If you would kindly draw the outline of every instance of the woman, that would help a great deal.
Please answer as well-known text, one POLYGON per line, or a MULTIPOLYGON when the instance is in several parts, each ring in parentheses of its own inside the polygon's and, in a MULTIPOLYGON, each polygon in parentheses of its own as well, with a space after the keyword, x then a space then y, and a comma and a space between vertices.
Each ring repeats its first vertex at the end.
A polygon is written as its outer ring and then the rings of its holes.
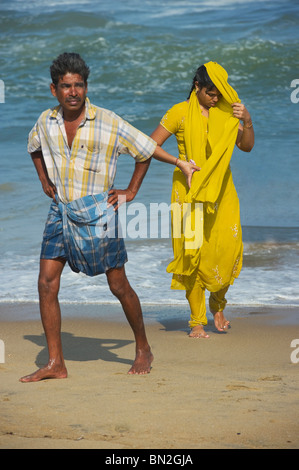
POLYGON ((253 126, 249 112, 240 101, 236 92, 227 82, 227 72, 216 62, 209 62, 199 67, 194 77, 189 97, 186 101, 174 105, 164 116, 151 137, 161 146, 172 134, 176 136, 179 154, 178 167, 186 161, 194 163, 202 169, 193 174, 191 187, 189 188, 183 173, 176 168, 173 175, 172 204, 178 204, 181 208, 180 214, 183 221, 186 203, 191 203, 192 225, 196 243, 187 248, 188 239, 185 231, 181 236, 174 236, 174 216, 172 216, 172 230, 174 259, 166 270, 173 273, 171 288, 185 290, 191 312, 190 325, 191 331, 189 336, 195 338, 208 337, 204 329, 207 322, 205 300, 205 290, 210 291, 209 306, 214 318, 215 327, 220 331, 224 331, 230 326, 223 313, 226 303, 225 295, 229 287, 239 275, 242 265, 242 253, 243 249, 238 198, 233 182, 229 164, 235 143, 241 151, 250 152, 254 144, 254 135, 253 126))

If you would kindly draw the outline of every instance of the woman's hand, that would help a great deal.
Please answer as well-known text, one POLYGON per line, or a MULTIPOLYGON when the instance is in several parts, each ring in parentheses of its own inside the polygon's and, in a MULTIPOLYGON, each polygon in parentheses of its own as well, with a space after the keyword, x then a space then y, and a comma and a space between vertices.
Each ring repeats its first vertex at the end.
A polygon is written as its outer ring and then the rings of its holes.
POLYGON ((233 103, 232 105, 234 118, 235 117, 243 121, 243 127, 239 122, 239 126, 236 143, 239 149, 245 152, 250 152, 254 145, 254 132, 253 125, 250 114, 246 108, 242 103, 233 103))
POLYGON ((251 118, 250 114, 244 104, 240 103, 233 103, 232 105, 234 118, 235 117, 244 122, 244 124, 249 123, 251 123, 251 118))
POLYGON ((194 171, 200 171, 200 168, 191 160, 188 162, 183 160, 177 159, 177 161, 176 165, 184 174, 185 175, 187 184, 190 189, 191 186, 191 182, 194 171))

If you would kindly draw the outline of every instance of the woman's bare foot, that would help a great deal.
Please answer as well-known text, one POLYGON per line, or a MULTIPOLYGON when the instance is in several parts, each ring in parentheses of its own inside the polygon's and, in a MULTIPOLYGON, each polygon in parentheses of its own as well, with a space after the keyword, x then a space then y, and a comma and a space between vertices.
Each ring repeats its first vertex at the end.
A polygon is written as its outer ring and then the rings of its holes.
POLYGON ((217 330, 221 332, 225 332, 229 327, 230 323, 224 316, 223 311, 218 311, 220 312, 213 313, 214 321, 215 326, 217 330))
POLYGON ((196 325, 196 326, 192 328, 190 334, 189 332, 189 337, 194 338, 209 338, 209 336, 205 331, 203 327, 203 325, 196 325))
POLYGON ((42 368, 29 375, 23 377, 19 379, 21 383, 22 382, 24 383, 33 382, 37 382, 46 379, 58 379, 67 378, 67 370, 65 366, 60 366, 60 367, 53 363, 49 362, 49 364, 42 368))
POLYGON ((151 364, 153 361, 154 357, 150 349, 146 351, 142 350, 137 350, 135 360, 132 366, 128 372, 128 374, 133 375, 133 374, 140 375, 144 375, 150 373, 151 368, 151 364))

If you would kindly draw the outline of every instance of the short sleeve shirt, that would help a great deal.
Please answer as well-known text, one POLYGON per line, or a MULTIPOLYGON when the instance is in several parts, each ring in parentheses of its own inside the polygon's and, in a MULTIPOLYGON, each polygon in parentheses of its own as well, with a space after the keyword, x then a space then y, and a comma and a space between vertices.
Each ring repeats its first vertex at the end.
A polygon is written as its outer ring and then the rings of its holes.
POLYGON ((120 154, 129 154, 138 162, 146 161, 154 153, 157 144, 149 137, 134 127, 112 111, 92 105, 87 97, 85 117, 78 128, 71 148, 69 148, 61 106, 46 110, 40 116, 29 135, 27 149, 30 154, 38 151, 42 151, 49 178, 56 186, 60 200, 65 203, 92 194, 99 194, 111 188, 115 178, 117 161, 120 154))

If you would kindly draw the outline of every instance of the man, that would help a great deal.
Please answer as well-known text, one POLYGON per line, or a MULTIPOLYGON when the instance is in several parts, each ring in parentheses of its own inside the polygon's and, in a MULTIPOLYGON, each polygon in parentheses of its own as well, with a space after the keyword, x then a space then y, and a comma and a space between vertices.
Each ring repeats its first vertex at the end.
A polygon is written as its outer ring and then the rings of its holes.
MULTIPOLYGON (((53 199, 46 224, 42 245, 38 286, 41 318, 47 341, 49 356, 48 364, 32 374, 21 378, 20 382, 35 382, 43 379, 68 377, 64 361, 61 340, 61 315, 58 296, 61 275, 67 260, 74 272, 82 271, 89 275, 105 273, 111 291, 120 301, 128 321, 133 331, 136 343, 136 357, 128 374, 146 374, 150 372, 153 356, 146 336, 140 303, 126 276, 124 265, 127 260, 124 242, 117 232, 110 236, 111 220, 117 229, 117 211, 119 196, 131 202, 137 193, 149 166, 151 156, 174 165, 178 160, 158 147, 154 141, 133 127, 111 111, 92 105, 87 97, 87 81, 90 70, 78 53, 63 53, 54 61, 50 69, 52 81, 50 88, 60 105, 42 113, 29 135, 28 147, 45 194, 53 199), (117 190, 112 188, 116 170, 117 157, 122 153, 128 153, 135 158, 135 168, 127 190, 117 190), (110 215, 116 210, 116 217, 110 215)), ((190 183, 195 166, 187 163, 180 166, 190 183)))

